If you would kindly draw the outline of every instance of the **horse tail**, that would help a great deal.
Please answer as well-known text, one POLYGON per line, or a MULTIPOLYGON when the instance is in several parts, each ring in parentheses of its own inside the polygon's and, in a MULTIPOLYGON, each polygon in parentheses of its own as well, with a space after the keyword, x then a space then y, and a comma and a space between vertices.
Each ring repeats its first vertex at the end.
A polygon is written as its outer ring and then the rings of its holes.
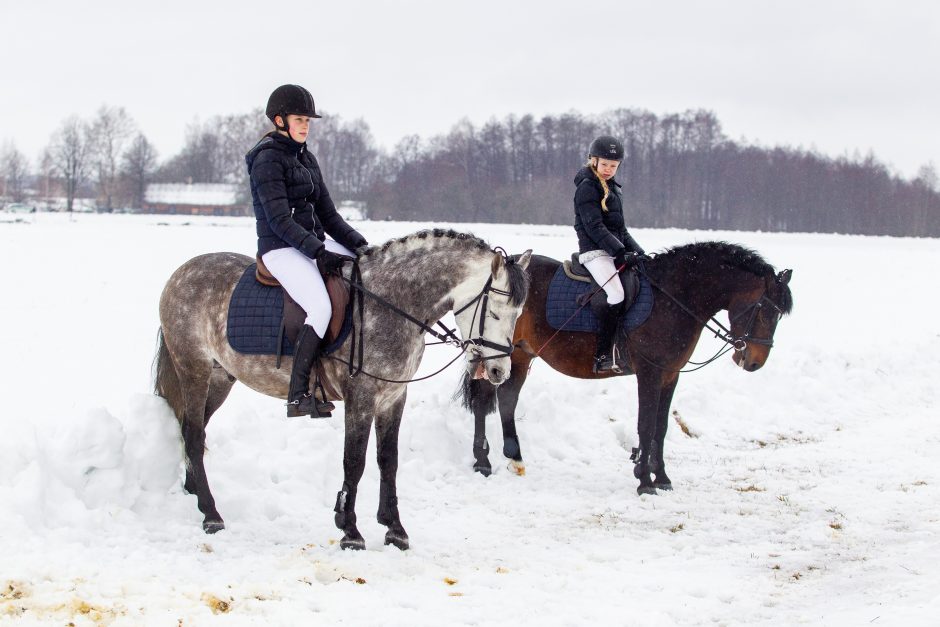
POLYGON ((166 344, 161 326, 158 335, 158 346, 153 365, 154 385, 154 393, 164 398, 174 411, 177 419, 181 421, 184 414, 183 407, 183 401, 179 378, 171 356, 166 344))
POLYGON ((479 411, 486 415, 496 411, 497 405, 496 387, 484 379, 473 379, 469 372, 465 372, 461 381, 454 395, 455 400, 460 400, 464 408, 470 411, 476 415, 479 411))

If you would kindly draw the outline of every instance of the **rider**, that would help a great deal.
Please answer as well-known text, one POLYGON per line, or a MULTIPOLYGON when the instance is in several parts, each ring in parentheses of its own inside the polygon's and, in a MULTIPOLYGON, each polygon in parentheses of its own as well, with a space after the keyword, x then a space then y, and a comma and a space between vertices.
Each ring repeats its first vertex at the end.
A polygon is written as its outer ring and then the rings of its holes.
POLYGON ((268 270, 307 314, 296 342, 288 395, 287 417, 303 416, 328 417, 332 403, 317 400, 310 392, 310 372, 319 355, 322 341, 330 320, 332 306, 320 273, 338 273, 345 261, 368 246, 366 239, 339 216, 325 184, 318 162, 306 145, 311 119, 323 117, 316 113, 313 97, 308 90, 298 85, 282 85, 274 90, 268 100, 265 113, 276 127, 264 136, 246 155, 258 240, 258 255, 268 270))
POLYGON ((574 198, 575 228, 579 242, 579 260, 588 270, 598 285, 602 285, 606 295, 606 306, 595 308, 600 324, 598 332, 593 368, 594 373, 609 371, 620 373, 620 369, 613 358, 613 343, 625 296, 623 286, 616 273, 632 267, 637 256, 645 253, 627 231, 624 218, 621 185, 613 178, 624 157, 623 144, 613 136, 599 136, 591 143, 588 161, 578 172, 574 180, 577 187, 574 198))

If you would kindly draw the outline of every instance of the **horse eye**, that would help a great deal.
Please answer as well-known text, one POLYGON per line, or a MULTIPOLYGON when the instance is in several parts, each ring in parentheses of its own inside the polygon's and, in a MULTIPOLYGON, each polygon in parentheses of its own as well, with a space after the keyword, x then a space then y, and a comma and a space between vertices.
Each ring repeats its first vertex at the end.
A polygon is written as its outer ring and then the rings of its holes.
POLYGON ((498 316, 493 312, 489 312, 489 315, 495 320, 500 320, 499 316, 498 316))

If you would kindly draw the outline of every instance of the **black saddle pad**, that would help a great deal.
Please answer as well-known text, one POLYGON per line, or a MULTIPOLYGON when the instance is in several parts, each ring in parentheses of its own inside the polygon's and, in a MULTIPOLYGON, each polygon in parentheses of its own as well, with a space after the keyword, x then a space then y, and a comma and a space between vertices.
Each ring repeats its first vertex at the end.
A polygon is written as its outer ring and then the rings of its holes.
MULTIPOLYGON (((588 332, 597 332, 599 325, 597 318, 588 304, 579 310, 578 297, 589 293, 596 289, 596 284, 571 279, 564 273, 564 267, 560 265, 550 282, 546 304, 546 320, 552 328, 558 330, 588 332)), ((653 293, 649 281, 644 275, 639 274, 640 286, 636 298, 631 306, 624 314, 622 320, 623 329, 628 332, 633 330, 645 322, 650 315, 653 305, 653 293)))
MULTIPOLYGON (((252 263, 243 273, 230 299, 227 324, 227 334, 230 345, 235 351, 246 354, 277 354, 279 336, 284 310, 284 293, 282 288, 265 286, 258 282, 255 277, 256 266, 252 263)), ((352 309, 347 307, 341 332, 336 340, 322 350, 320 354, 330 354, 342 345, 352 328, 352 309)), ((294 347, 288 338, 286 331, 281 338, 281 355, 293 355, 294 347)))

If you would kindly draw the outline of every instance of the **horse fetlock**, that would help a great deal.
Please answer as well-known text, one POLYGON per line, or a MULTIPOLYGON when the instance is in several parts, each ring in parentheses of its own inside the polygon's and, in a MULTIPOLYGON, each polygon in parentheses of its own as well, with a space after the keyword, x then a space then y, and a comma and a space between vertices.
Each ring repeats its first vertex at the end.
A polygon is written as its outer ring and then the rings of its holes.
POLYGON ((517 438, 506 438, 504 441, 503 453, 505 457, 518 461, 521 461, 521 451, 517 438))

